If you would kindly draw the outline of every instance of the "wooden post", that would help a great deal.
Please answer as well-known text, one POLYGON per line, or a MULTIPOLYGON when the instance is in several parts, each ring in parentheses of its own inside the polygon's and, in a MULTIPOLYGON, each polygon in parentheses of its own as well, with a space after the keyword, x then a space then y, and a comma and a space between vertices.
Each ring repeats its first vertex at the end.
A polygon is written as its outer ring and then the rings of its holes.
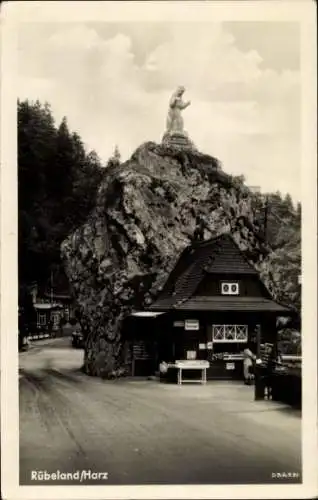
MULTIPOLYGON (((255 377, 254 392, 254 396, 255 400, 263 400, 264 398, 264 389, 262 377, 261 370, 260 366, 257 364, 255 364, 255 377)), ((256 346, 256 358, 260 360, 261 352, 261 324, 257 325, 256 340, 257 345, 256 346)))
POLYGON ((178 385, 181 385, 182 383, 182 370, 179 366, 178 368, 178 385))
POLYGON ((261 350, 261 326, 259 323, 256 327, 256 354, 257 358, 260 358, 261 350))
POLYGON ((267 242, 267 233, 268 221, 269 203, 269 199, 267 195, 265 199, 264 216, 264 234, 265 242, 267 242))
POLYGON ((136 376, 135 375, 135 365, 134 348, 134 342, 132 342, 131 345, 131 355, 132 371, 132 377, 136 376))

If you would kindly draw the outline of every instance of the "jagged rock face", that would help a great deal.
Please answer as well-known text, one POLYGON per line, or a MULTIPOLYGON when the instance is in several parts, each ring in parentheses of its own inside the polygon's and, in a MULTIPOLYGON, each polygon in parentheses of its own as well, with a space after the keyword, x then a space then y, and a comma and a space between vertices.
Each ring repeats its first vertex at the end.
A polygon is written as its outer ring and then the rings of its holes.
POLYGON ((253 221, 244 215, 244 209, 229 176, 225 175, 216 159, 198 152, 175 150, 165 146, 147 143, 137 149, 129 161, 119 166, 107 169, 98 193, 95 208, 85 225, 76 230, 62 245, 62 255, 66 271, 71 283, 75 298, 82 314, 82 323, 87 335, 87 340, 84 363, 85 372, 92 375, 106 376, 118 370, 122 363, 120 338, 123 319, 134 309, 146 307, 156 298, 181 252, 192 240, 199 216, 205 232, 204 237, 208 238, 229 230, 250 259, 259 261, 259 256, 266 254, 266 249, 255 235, 253 221))
POLYGON ((263 262, 256 265, 273 298, 280 302, 293 307, 299 312, 301 311, 301 287, 299 281, 301 270, 301 242, 300 233, 291 235, 290 241, 282 247, 272 250, 263 262))

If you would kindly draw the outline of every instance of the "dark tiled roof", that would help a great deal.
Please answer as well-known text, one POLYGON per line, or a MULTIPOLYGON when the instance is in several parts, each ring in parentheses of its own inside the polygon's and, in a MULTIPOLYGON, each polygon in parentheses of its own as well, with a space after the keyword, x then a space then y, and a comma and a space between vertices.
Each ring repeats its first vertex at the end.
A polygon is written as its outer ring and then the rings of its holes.
POLYGON ((192 296, 206 273, 226 273, 257 274, 256 270, 246 259, 231 236, 228 233, 209 240, 194 243, 183 251, 175 267, 171 273, 157 301, 168 300, 177 306, 192 296))
POLYGON ((242 252, 234 242, 234 240, 230 237, 225 237, 218 241, 220 242, 215 242, 214 249, 214 257, 210 265, 206 269, 207 272, 212 273, 228 273, 258 275, 256 269, 248 261, 245 257, 242 252), (217 243, 219 243, 218 248, 217 247, 217 243))
POLYGON ((272 300, 260 297, 231 297, 213 296, 205 297, 197 296, 189 299, 178 305, 174 305, 174 301, 170 299, 159 300, 151 306, 151 310, 162 311, 175 310, 204 311, 251 311, 262 312, 260 311, 285 312, 290 311, 288 308, 281 305, 272 300))

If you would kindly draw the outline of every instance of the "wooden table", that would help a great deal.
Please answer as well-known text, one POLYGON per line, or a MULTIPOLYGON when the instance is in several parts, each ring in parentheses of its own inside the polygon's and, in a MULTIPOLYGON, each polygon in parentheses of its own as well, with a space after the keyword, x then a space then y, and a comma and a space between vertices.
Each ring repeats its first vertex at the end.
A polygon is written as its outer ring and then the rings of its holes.
POLYGON ((209 362, 205 361, 180 360, 173 363, 168 363, 168 368, 173 368, 178 370, 177 381, 178 385, 182 385, 182 383, 187 382, 199 382, 202 384, 206 384, 207 379, 206 375, 206 371, 209 366, 209 362), (182 379, 182 372, 185 370, 200 370, 202 375, 200 380, 193 379, 182 379))

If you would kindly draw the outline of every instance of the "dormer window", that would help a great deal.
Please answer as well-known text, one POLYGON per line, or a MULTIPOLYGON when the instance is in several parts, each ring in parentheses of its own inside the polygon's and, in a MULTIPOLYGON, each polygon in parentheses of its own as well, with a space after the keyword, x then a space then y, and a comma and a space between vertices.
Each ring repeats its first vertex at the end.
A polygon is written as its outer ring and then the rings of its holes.
POLYGON ((221 285, 221 294, 224 295, 239 295, 239 283, 237 282, 222 282, 221 285))

